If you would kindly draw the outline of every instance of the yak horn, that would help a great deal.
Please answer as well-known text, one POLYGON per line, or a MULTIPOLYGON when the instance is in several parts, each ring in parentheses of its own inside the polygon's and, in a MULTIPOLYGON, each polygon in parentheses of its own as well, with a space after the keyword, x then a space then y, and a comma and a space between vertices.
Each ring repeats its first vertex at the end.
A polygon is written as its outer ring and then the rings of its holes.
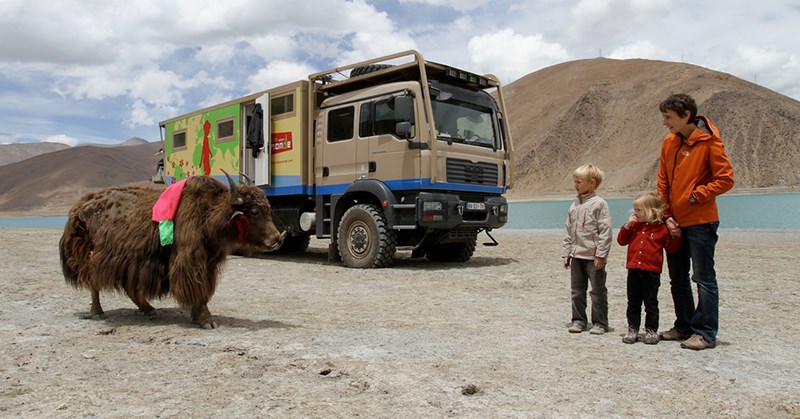
POLYGON ((240 177, 243 177, 248 185, 255 185, 255 182, 246 175, 242 173, 240 173, 240 177))
POLYGON ((230 189, 230 205, 240 205, 244 203, 243 198, 239 194, 235 183, 231 176, 228 173, 221 169, 221 170, 226 176, 229 183, 230 189))

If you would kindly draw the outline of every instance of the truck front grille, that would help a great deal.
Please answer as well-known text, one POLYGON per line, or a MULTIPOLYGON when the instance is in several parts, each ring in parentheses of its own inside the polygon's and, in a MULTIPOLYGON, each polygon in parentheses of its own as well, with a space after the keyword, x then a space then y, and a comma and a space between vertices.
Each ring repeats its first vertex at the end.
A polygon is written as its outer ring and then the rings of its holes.
POLYGON ((498 168, 496 164, 481 162, 474 163, 468 160, 447 158, 446 162, 447 174, 447 181, 454 183, 485 185, 497 186, 498 181, 498 168))

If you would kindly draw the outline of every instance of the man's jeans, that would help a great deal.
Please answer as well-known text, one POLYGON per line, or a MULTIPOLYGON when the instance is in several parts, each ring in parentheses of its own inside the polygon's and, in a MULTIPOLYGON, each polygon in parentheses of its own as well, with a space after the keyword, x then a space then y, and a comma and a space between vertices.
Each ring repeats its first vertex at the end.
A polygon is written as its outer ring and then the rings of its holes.
POLYGON ((591 289, 590 293, 592 304, 591 310, 592 324, 601 326, 607 331, 609 330, 608 319, 608 304, 606 282, 606 269, 599 270, 595 269, 593 260, 588 260, 571 258, 571 290, 572 312, 572 321, 581 323, 585 326, 588 324, 586 311, 587 305, 587 300, 586 296, 588 285, 591 284, 591 289))
POLYGON ((686 334, 700 334, 706 341, 715 342, 719 324, 719 293, 714 264, 715 245, 718 238, 717 231, 719 222, 685 227, 681 227, 682 244, 680 248, 676 253, 667 255, 667 261, 670 279, 671 291, 675 308, 676 319, 674 325, 679 332, 686 334), (698 303, 695 308, 693 292, 690 280, 690 267, 692 272, 691 280, 697 284, 698 296, 698 303))

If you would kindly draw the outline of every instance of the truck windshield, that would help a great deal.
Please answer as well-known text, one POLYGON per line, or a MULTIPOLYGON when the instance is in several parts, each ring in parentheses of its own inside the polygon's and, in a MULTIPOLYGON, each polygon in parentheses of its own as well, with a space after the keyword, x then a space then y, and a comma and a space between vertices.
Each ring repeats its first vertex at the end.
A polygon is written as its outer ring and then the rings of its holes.
POLYGON ((495 108, 496 104, 489 94, 481 91, 472 91, 448 84, 432 81, 431 86, 433 98, 431 105, 435 124, 437 139, 451 143, 460 143, 498 149, 499 145, 495 108))

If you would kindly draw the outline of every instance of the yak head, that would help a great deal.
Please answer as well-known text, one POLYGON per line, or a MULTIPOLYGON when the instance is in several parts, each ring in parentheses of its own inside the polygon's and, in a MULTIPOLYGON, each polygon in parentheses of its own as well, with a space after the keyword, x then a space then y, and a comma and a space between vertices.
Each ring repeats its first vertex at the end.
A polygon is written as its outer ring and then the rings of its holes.
POLYGON ((237 186, 229 174, 225 173, 230 187, 230 203, 233 209, 233 214, 230 221, 237 233, 240 251, 246 255, 277 250, 282 244, 287 232, 279 232, 273 221, 271 207, 263 191, 255 185, 250 184, 237 186))

